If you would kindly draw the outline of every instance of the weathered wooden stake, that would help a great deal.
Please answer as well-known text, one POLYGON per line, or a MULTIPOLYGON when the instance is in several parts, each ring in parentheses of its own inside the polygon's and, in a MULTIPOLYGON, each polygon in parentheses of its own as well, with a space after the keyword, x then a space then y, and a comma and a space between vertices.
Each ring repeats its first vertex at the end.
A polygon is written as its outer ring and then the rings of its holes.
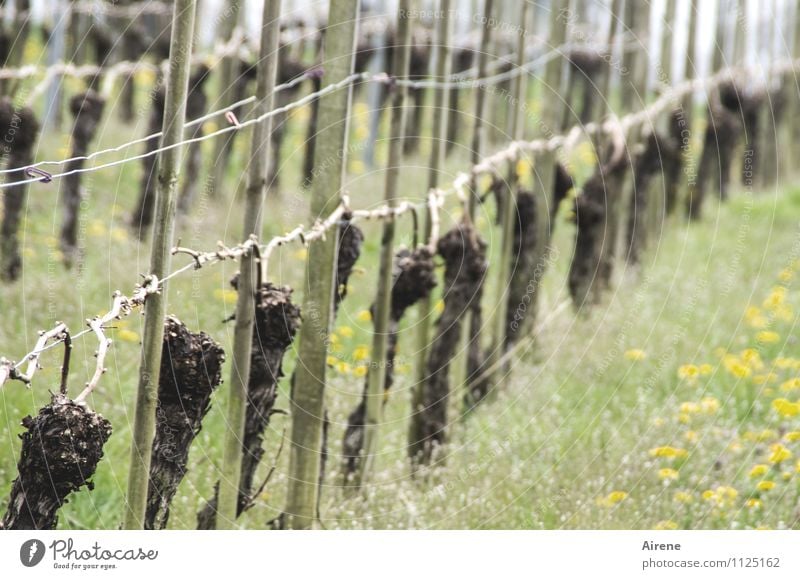
MULTIPOLYGON (((423 392, 427 370, 427 363, 432 313, 432 298, 428 295, 420 300, 416 340, 417 356, 415 380, 412 396, 411 413, 409 431, 408 450, 412 471, 418 466, 423 438, 423 392)), ((433 89, 432 116, 432 144, 429 162, 428 183, 429 190, 438 187, 440 170, 443 165, 447 144, 449 112, 444 108, 448 100, 448 88, 433 89)), ((441 17, 437 20, 435 78, 441 82, 449 76, 451 67, 450 40, 451 22, 449 17, 451 4, 450 0, 439 0, 439 10, 441 17)), ((432 222, 430 210, 428 210, 425 217, 424 240, 427 241, 431 234, 432 222)))
MULTIPOLYGON (((391 218, 384 222, 381 244, 378 285, 373 316, 374 326, 366 402, 366 416, 363 455, 356 481, 358 487, 368 483, 374 460, 382 414, 383 401, 387 370, 387 339, 391 306, 393 250, 395 224, 391 218)), ((405 131, 405 105, 407 90, 403 87, 395 87, 391 96, 391 124, 384 199, 388 207, 394 208, 399 179, 399 168, 403 154, 403 138, 405 131)), ((400 0, 398 7, 396 46, 394 52, 392 75, 396 78, 408 77, 411 39, 411 19, 408 15, 412 6, 412 0, 400 0)))
MULTIPOLYGON (((468 330, 466 337, 466 368, 463 397, 465 409, 472 408, 476 401, 484 397, 487 389, 487 382, 483 378, 476 380, 481 373, 484 363, 484 354, 481 342, 483 278, 475 287, 475 294, 470 300, 470 307, 466 315, 468 330)), ((481 79, 487 76, 487 67, 492 35, 492 27, 494 8, 494 0, 484 0, 483 11, 485 22, 482 30, 480 48, 478 55, 478 79, 475 91, 475 102, 474 123, 470 155, 470 163, 474 166, 480 162, 487 137, 487 125, 484 121, 486 114, 486 94, 489 89, 481 84, 481 79)), ((476 179, 474 177, 469 187, 468 210, 468 221, 474 221, 479 195, 476 179)))
MULTIPOLYGON (((134 418, 127 496, 127 506, 123 526, 127 529, 142 529, 144 525, 152 444, 155 436, 155 417, 160 371, 167 293, 166 287, 161 292, 148 295, 146 305, 139 379, 134 418)), ((170 68, 166 91, 162 144, 168 146, 178 143, 183 138, 195 12, 195 0, 175 0, 170 47, 170 68)), ((183 153, 180 146, 161 152, 158 162, 159 173, 156 215, 151 254, 150 275, 159 280, 167 275, 170 269, 176 207, 176 190, 183 153)))
MULTIPOLYGON (((218 502, 217 528, 232 528, 236 519, 240 484, 242 457, 242 440, 244 436, 247 399, 247 388, 251 366, 252 337, 255 314, 255 296, 258 289, 256 270, 259 266, 254 254, 250 252, 242 258, 238 289, 230 386, 228 401, 228 428, 226 432, 218 502)), ((255 125, 253 129, 244 221, 244 235, 260 237, 263 217, 263 207, 266 194, 268 165, 272 119, 268 118, 255 125)), ((281 0, 266 0, 263 11, 254 116, 261 116, 272 109, 278 57, 280 6, 281 0)))
MULTIPOLYGON (((531 285, 530 299, 525 317, 521 324, 518 334, 521 336, 533 330, 537 313, 539 289, 543 275, 546 271, 552 254, 550 244, 552 225, 551 215, 555 213, 553 205, 556 180, 557 152, 548 150, 538 154, 534 161, 534 181, 533 192, 536 204, 535 249, 531 254, 532 271, 522 271, 519 267, 513 276, 527 277, 531 285)), ((553 58, 548 61, 545 67, 543 81, 540 85, 541 110, 535 125, 535 138, 546 138, 555 133, 561 119, 562 109, 561 101, 557 96, 549 93, 560 88, 564 61, 560 58, 553 58)), ((568 20, 566 12, 569 0, 552 0, 550 7, 548 49, 557 49, 565 43, 568 20)))
MULTIPOLYGON (((218 75, 219 85, 217 86, 218 96, 212 103, 214 108, 226 106, 235 101, 235 86, 241 83, 242 79, 237 77, 239 66, 239 58, 234 54, 224 56, 218 66, 219 73, 218 75)), ((216 139, 213 156, 211 158, 212 167, 210 171, 213 176, 212 184, 214 196, 220 196, 224 187, 225 176, 233 146, 234 132, 216 139)), ((245 7, 245 0, 233 0, 222 4, 223 12, 219 18, 218 41, 225 43, 230 41, 235 30, 238 16, 245 7)))
MULTIPOLYGON (((498 209, 502 212, 500 225, 501 235, 501 250, 499 255, 498 286, 496 297, 500 301, 494 301, 497 305, 494 314, 494 331, 492 343, 486 363, 487 367, 493 368, 504 352, 507 341, 507 314, 509 307, 507 296, 510 289, 513 257, 512 252, 516 228, 515 217, 517 213, 516 191, 516 166, 512 162, 509 173, 508 183, 505 189, 505 198, 498 209)), ((511 138, 516 141, 521 139, 523 135, 524 123, 520 121, 522 105, 527 85, 526 75, 520 73, 514 80, 514 96, 510 103, 510 125, 512 129, 511 138)), ((525 59, 525 34, 520 34, 517 47, 517 67, 523 66, 525 59)), ((487 380, 489 387, 496 387, 503 374, 502 369, 498 368, 487 380)), ((519 24, 524 28, 527 24, 528 2, 522 1, 519 24)))
MULTIPOLYGON (((319 490, 320 457, 326 376, 327 356, 332 317, 337 241, 338 236, 331 232, 325 239, 311 244, 307 258, 305 291, 302 309, 305 321, 300 330, 298 363, 294 378, 291 400, 292 423, 291 427, 288 484, 285 514, 285 527, 292 529, 303 529, 312 527, 317 516, 316 509, 319 490)), ((319 126, 325 129, 317 138, 315 163, 320 169, 313 180, 310 213, 312 220, 323 219, 333 211, 340 201, 347 156, 347 140, 352 88, 348 88, 323 96, 319 102, 319 126)), ((360 0, 331 0, 325 39, 324 83, 337 83, 352 74, 356 45, 360 0)))

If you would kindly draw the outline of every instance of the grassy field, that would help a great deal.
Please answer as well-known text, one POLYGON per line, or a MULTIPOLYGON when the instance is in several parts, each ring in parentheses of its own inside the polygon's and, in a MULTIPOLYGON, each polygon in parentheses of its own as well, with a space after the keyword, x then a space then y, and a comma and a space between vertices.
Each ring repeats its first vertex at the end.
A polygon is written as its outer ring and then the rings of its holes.
MULTIPOLYGON (((339 448, 346 418, 360 396, 371 328, 367 311, 376 285, 379 226, 365 223, 366 243, 337 324, 328 397, 331 421, 331 455, 321 503, 322 522, 326 528, 781 528, 800 526, 798 503, 800 488, 800 359, 793 307, 800 307, 791 280, 800 274, 800 190, 783 187, 774 191, 740 192, 725 206, 709 205, 704 222, 690 226, 678 218, 648 251, 640 271, 620 271, 619 284, 606 303, 589 313, 556 308, 569 298, 565 283, 574 241, 574 227, 560 216, 556 234, 556 259, 544 282, 542 317, 548 321, 535 348, 516 362, 494 401, 467 417, 459 418, 461 391, 453 393, 453 426, 446 464, 421 481, 410 480, 404 452, 415 349, 412 315, 401 337, 398 378, 389 402, 376 465, 377 477, 366 499, 339 489, 339 448)), ((0 354, 15 360, 33 347, 37 331, 64 320, 75 333, 87 318, 106 311, 114 289, 128 293, 148 268, 150 244, 137 242, 126 220, 136 201, 141 167, 130 165, 89 176, 80 238, 86 254, 80 270, 64 271, 57 245, 60 217, 58 184, 36 184, 30 192, 23 232, 24 277, 13 285, 0 285, 0 354)), ((95 478, 95 490, 78 492, 60 512, 60 528, 116 528, 120 522, 125 490, 142 317, 137 314, 117 324, 107 372, 90 402, 115 428, 95 478)), ((169 285, 169 310, 194 330, 206 330, 230 352, 234 327, 221 322, 233 312, 236 296, 227 283, 237 266, 229 262, 191 273, 169 285)), ((211 495, 222 457, 227 391, 223 384, 190 454, 189 471, 173 505, 170 528, 194 528, 196 512, 211 495)), ((60 350, 52 350, 42 360, 43 366, 30 390, 15 381, 0 390, 0 488, 5 495, 14 477, 22 418, 46 404, 59 379, 60 350)), ((178 234, 184 245, 201 249, 240 242, 242 205, 235 192, 242 184, 232 178, 221 199, 211 199, 203 190, 191 216, 181 220, 178 234)), ((293 131, 286 142, 281 194, 271 194, 263 238, 308 221, 306 199, 299 187, 303 136, 293 131)), ((367 133, 366 109, 358 106, 353 117, 354 144, 347 187, 357 208, 381 204, 383 173, 365 168, 359 147, 367 133)), ((243 528, 261 528, 282 510, 288 452, 284 452, 264 493, 240 521, 243 528)), ((296 245, 281 249, 270 264, 272 280, 301 289, 305 250, 296 245)), ((75 396, 93 371, 95 343, 85 338, 74 347, 70 391, 75 396)), ((425 190, 425 156, 412 159, 402 175, 403 197, 421 199, 425 190)), ((112 115, 100 131, 99 146, 119 143, 125 135, 142 133, 147 119, 141 114, 136 127, 120 127, 112 115)), ((270 468, 288 419, 279 415, 273 418, 260 477, 270 468)), ((66 139, 45 138, 36 158, 65 157, 66 139)), ((497 247, 490 203, 477 221, 492 248, 497 247)), ((446 167, 448 180, 465 167, 465 151, 457 151, 446 167)), ((399 224, 399 242, 410 245, 413 228, 408 218, 399 224)), ((485 308, 491 313, 499 288, 486 291, 485 308)), ((243 174, 243 151, 240 147, 231 175, 243 174)), ((448 205, 447 224, 460 213, 457 205, 448 205)), ((287 408, 286 379, 277 406, 287 408)), ((284 370, 289 376, 295 363, 291 352, 284 370)), ((379 143, 378 165, 386 148, 379 143)))

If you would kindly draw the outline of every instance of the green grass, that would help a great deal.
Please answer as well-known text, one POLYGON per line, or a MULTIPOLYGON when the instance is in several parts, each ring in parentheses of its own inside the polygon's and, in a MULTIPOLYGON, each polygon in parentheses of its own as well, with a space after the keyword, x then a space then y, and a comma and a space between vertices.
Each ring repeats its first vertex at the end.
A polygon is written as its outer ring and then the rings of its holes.
MULTIPOLYGON (((328 393, 331 455, 320 507, 325 527, 335 528, 651 528, 666 520, 685 528, 796 527, 800 474, 794 473, 800 442, 784 442, 795 456, 768 471, 776 488, 761 492, 748 474, 754 464, 769 463, 770 445, 799 428, 797 417, 782 419, 770 406, 776 396, 796 400, 797 392, 781 393, 780 384, 800 373, 797 368, 774 369, 776 382, 759 383, 774 359, 798 354, 794 314, 773 324, 780 342, 759 346, 763 369, 750 359, 750 376, 738 380, 727 369, 718 347, 734 355, 759 344, 744 312, 749 305, 760 305, 778 282, 778 273, 798 259, 797 224, 800 217, 800 189, 739 195, 726 205, 709 204, 704 222, 690 226, 676 218, 648 251, 640 272, 624 271, 608 303, 577 316, 571 309, 551 318, 533 351, 515 362, 496 399, 465 419, 459 419, 460 390, 453 393, 451 441, 445 465, 417 482, 409 478, 405 450, 414 348, 412 315, 401 338, 398 376, 381 433, 376 479, 366 498, 339 490, 339 447, 347 415, 358 401, 364 380, 353 375, 359 347, 370 343, 371 324, 358 315, 370 305, 376 285, 379 225, 365 223, 366 243, 337 325, 340 339, 334 354, 351 369, 333 367, 328 393), (678 378, 679 366, 711 364, 711 372, 692 381, 678 378), (714 413, 681 412, 681 404, 714 397, 714 413), (686 450, 686 456, 670 459, 650 456, 650 449, 668 445, 686 450), (722 492, 704 500, 702 493, 722 486, 736 488, 735 499, 722 492), (678 480, 662 481, 657 472, 667 467, 680 471, 678 480), (616 491, 628 494, 613 507, 601 500, 616 491), (635 362, 624 355, 629 349, 642 349, 647 358, 635 362), (688 493, 691 503, 675 501, 676 492, 688 493), (749 498, 762 499, 761 508, 747 508, 749 498), (793 475, 784 481, 779 469, 793 475)), ((128 292, 148 269, 149 244, 134 241, 126 221, 138 194, 140 166, 95 173, 88 180, 81 238, 87 254, 81 271, 64 271, 56 246, 60 216, 57 183, 31 187, 23 233, 25 268, 21 281, 0 287, 0 354, 16 359, 34 346, 37 331, 64 320, 75 333, 87 318, 107 310, 113 290, 128 292)), ((75 494, 60 512, 60 528, 116 528, 120 523, 125 490, 142 317, 137 313, 118 325, 105 374, 90 404, 112 422, 114 431, 94 480, 96 489, 75 494)), ((192 329, 203 329, 230 351, 234 328, 221 322, 234 311, 228 281, 237 265, 225 262, 170 282, 170 310, 192 329)), ((227 391, 223 384, 191 452, 188 473, 173 504, 170 528, 194 528, 194 514, 211 494, 222 457, 227 391)), ((0 390, 0 489, 5 495, 15 475, 21 419, 46 404, 59 379, 60 350, 48 351, 30 390, 15 381, 0 390)), ((230 245, 240 241, 242 207, 232 178, 222 199, 200 198, 191 217, 181 221, 178 234, 186 246, 212 249, 218 239, 230 245)), ((283 192, 268 199, 264 239, 307 221, 307 203, 298 183, 303 136, 293 129, 284 148, 283 192)), ((565 281, 574 239, 574 227, 561 218, 556 233, 557 257, 544 282, 542 318, 568 298, 565 281)), ((261 528, 282 509, 289 452, 284 452, 266 491, 240 521, 244 528, 261 528)), ((366 170, 356 160, 346 185, 357 208, 381 204, 383 172, 366 170)), ((269 264, 272 280, 302 289, 302 253, 298 245, 281 249, 269 264)), ((75 396, 93 371, 96 343, 84 338, 74 350, 69 391, 75 396)), ((411 160, 402 175, 403 197, 422 199, 426 180, 424 155, 411 160)), ((288 418, 278 415, 273 418, 260 477, 269 470, 288 418)), ((99 147, 115 144, 144 128, 121 127, 113 116, 100 130, 99 147)), ((477 221, 494 252, 499 244, 490 203, 477 221)), ((44 139, 36 158, 63 157, 64 140, 44 139)), ((367 120, 362 108, 353 118, 355 143, 360 143, 367 120)), ((231 175, 243 175, 245 137, 241 138, 231 175)), ((411 220, 399 222, 399 242, 411 244, 411 220)), ((446 167, 452 177, 467 164, 459 151, 446 167)), ((491 313, 498 294, 491 279, 484 306, 491 313)), ((283 381, 277 407, 287 409, 287 380, 283 381)), ((447 223, 460 214, 457 205, 447 207, 447 223)), ((295 363, 292 351, 284 368, 289 376, 295 363)), ((786 301, 800 308, 796 294, 789 290, 786 301)), ((386 145, 379 142, 379 164, 386 145)))

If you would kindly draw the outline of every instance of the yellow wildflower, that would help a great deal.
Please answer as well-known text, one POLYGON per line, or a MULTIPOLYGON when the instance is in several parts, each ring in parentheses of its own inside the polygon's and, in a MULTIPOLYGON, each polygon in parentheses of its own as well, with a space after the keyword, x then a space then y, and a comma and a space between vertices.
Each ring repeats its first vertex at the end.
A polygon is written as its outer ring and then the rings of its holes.
POLYGON ((693 502, 693 497, 691 493, 684 491, 677 491, 674 496, 674 501, 687 504, 693 502))
POLYGON ((687 456, 688 452, 684 449, 674 447, 670 446, 663 446, 650 449, 649 453, 651 457, 672 458, 683 458, 687 456))
POLYGON ((677 480, 679 477, 679 473, 677 470, 670 468, 663 468, 658 471, 658 475, 661 480, 677 480))
POLYGON ((336 365, 338 361, 338 360, 335 356, 329 355, 326 358, 326 363, 327 365, 332 367, 336 365))
POLYGON ((628 494, 623 491, 612 491, 608 496, 608 500, 614 504, 618 503, 627 498, 628 494))
POLYGON ((720 404, 719 400, 713 397, 705 397, 700 401, 700 406, 702 413, 709 415, 716 413, 719 410, 720 404))
POLYGON ((741 451, 743 447, 741 443, 737 441, 732 441, 734 442, 729 443, 726 449, 730 452, 737 453, 741 451))
POLYGON ((443 300, 438 300, 434 306, 434 312, 438 314, 442 313, 444 309, 444 304, 443 300))
POLYGON ((624 354, 625 358, 629 360, 636 361, 644 360, 648 356, 643 350, 639 349, 628 349, 624 354))
POLYGON ((623 491, 612 491, 608 496, 604 497, 599 497, 596 502, 600 506, 611 507, 619 503, 627 498, 628 494, 623 491))
POLYGON ((745 504, 747 508, 752 509, 758 509, 762 508, 763 504, 761 500, 759 499, 752 498, 747 500, 745 504))
POLYGON ((356 317, 358 321, 363 322, 369 322, 372 320, 372 316, 370 312, 371 311, 364 309, 366 310, 361 310, 357 315, 356 317))
POLYGON ((737 378, 745 378, 749 377, 751 373, 751 369, 747 366, 743 364, 738 360, 734 358, 732 359, 728 358, 730 359, 726 359, 725 364, 726 370, 732 375, 737 378))
POLYGON ((800 378, 793 378, 786 381, 781 384, 780 389, 785 392, 789 392, 791 391, 800 389, 800 378))
POLYGON ((800 431, 789 431, 791 432, 787 432, 784 436, 784 439, 788 442, 795 442, 800 441, 800 431))
POLYGON ((532 169, 531 164, 528 160, 520 159, 516 165, 516 174, 519 179, 523 180, 532 174, 532 169))
POLYGON ((662 520, 655 525, 654 530, 674 530, 678 529, 678 524, 671 520, 662 520))
POLYGON ((682 379, 686 379, 691 380, 696 378, 700 373, 699 369, 696 365, 692 364, 687 364, 679 367, 678 370, 678 377, 682 379))
POLYGON ((368 370, 367 366, 362 365, 358 365, 353 371, 353 375, 357 377, 362 377, 366 375, 368 371, 368 370))
POLYGON ((216 288, 213 293, 214 297, 222 301, 226 304, 234 304, 237 302, 238 296, 237 292, 232 289, 226 289, 216 288))
POLYGON ((745 312, 745 320, 748 325, 754 328, 759 329, 765 327, 768 323, 768 319, 761 314, 761 310, 755 306, 749 306, 745 312))
POLYGON ((762 480, 757 485, 757 490, 766 492, 771 490, 775 488, 776 483, 772 481, 762 480))
POLYGON ((337 331, 337 332, 341 337, 346 338, 352 338, 354 334, 354 332, 352 328, 348 326, 341 326, 337 331))
POLYGON ((351 365, 343 361, 341 361, 337 363, 336 368, 338 372, 342 374, 346 374, 350 373, 351 369, 351 365))
POLYGON ((684 402, 681 404, 679 409, 682 414, 705 414, 710 415, 716 413, 721 405, 715 397, 705 397, 699 402, 684 402))
POLYGON ((740 354, 741 361, 745 364, 750 368, 754 370, 759 370, 763 369, 763 363, 761 357, 757 349, 751 348, 743 350, 740 354))
POLYGON ((786 295, 786 288, 782 286, 775 286, 772 290, 769 296, 765 300, 762 305, 766 309, 773 310, 784 303, 786 295))
POLYGON ((689 430, 684 434, 684 438, 689 442, 691 443, 695 443, 699 440, 699 436, 697 432, 693 430, 689 430))
POLYGON ((790 267, 786 267, 780 271, 778 275, 778 279, 782 282, 787 283, 793 279, 794 271, 790 267))
POLYGON ((788 418, 796 416, 800 413, 800 403, 794 403, 784 398, 778 398, 772 401, 772 408, 783 418, 788 418))
POLYGON ((756 334, 756 340, 760 343, 767 344, 771 344, 776 343, 780 341, 780 336, 777 332, 771 331, 761 331, 756 334))
POLYGON ((758 464, 753 466, 748 475, 752 478, 763 477, 769 470, 769 466, 765 464, 758 464))
POLYGON ((370 354, 370 350, 368 346, 364 344, 361 344, 354 349, 353 354, 353 358, 356 362, 361 361, 368 359, 370 354))
POLYGON ((738 491, 732 487, 726 486, 719 486, 712 490, 707 490, 703 492, 702 496, 704 500, 715 503, 719 507, 731 506, 738 495, 738 491))
POLYGON ((699 413, 701 409, 700 404, 693 402, 683 402, 680 406, 680 412, 686 414, 699 413))
POLYGON ((704 376, 710 375, 713 371, 713 367, 711 364, 705 363, 699 366, 699 373, 704 376))
POLYGON ((770 446, 771 453, 768 459, 769 462, 776 464, 786 461, 792 457, 792 452, 786 447, 779 443, 775 443, 770 446))

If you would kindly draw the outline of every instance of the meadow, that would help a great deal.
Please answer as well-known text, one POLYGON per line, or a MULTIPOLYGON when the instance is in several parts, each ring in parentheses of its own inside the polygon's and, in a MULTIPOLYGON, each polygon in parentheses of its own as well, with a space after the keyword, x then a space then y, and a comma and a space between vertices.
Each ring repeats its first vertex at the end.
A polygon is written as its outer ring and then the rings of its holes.
MULTIPOLYGON (((739 187, 727 203, 710 202, 700 223, 674 216, 634 270, 621 263, 614 288, 598 308, 574 311, 565 282, 575 240, 569 200, 564 202, 556 218, 552 266, 543 281, 538 339, 515 362, 490 402, 464 416, 457 379, 451 398, 454 421, 443 463, 413 480, 409 475, 406 448, 416 318, 412 315, 401 331, 396 383, 387 405, 373 482, 365 496, 342 487, 340 446, 347 415, 360 400, 371 339, 370 307, 376 285, 381 224, 363 223, 366 239, 332 338, 327 406, 331 421, 328 464, 319 508, 324 528, 535 528, 667 529, 796 528, 800 523, 800 356, 795 311, 800 305, 793 282, 800 274, 800 189, 784 184, 767 191, 739 187)), ((17 283, 0 285, 0 354, 14 358, 33 348, 39 330, 64 320, 74 332, 90 317, 107 311, 113 291, 129 292, 149 267, 149 242, 138 243, 127 220, 137 198, 141 167, 129 165, 88 175, 79 239, 85 254, 79 267, 65 272, 57 241, 60 218, 58 182, 31 187, 23 227, 24 271, 17 283)), ((112 423, 114 430, 94 479, 94 490, 77 492, 60 511, 59 529, 117 529, 125 493, 143 317, 138 314, 116 323, 105 375, 88 403, 112 423)), ((222 322, 234 312, 237 294, 228 284, 237 264, 228 262, 201 269, 169 283, 169 310, 193 330, 204 330, 231 352, 233 324, 222 322)), ((173 504, 168 528, 191 529, 218 476, 227 417, 225 383, 213 397, 211 410, 191 450, 189 469, 173 504)), ((203 187, 190 215, 180 218, 177 236, 183 246, 211 250, 216 239, 230 245, 240 242, 246 137, 242 136, 222 198, 211 198, 203 187)), ((42 369, 30 389, 15 381, 0 389, 0 487, 5 494, 15 476, 22 417, 36 413, 58 387, 61 351, 54 348, 42 358, 42 369)), ((290 130, 284 149, 280 191, 269 192, 263 240, 307 221, 307 197, 301 189, 302 131, 290 130)), ((236 521, 243 528, 263 528, 285 505, 287 451, 277 454, 289 418, 276 414, 271 423, 259 477, 276 468, 255 506, 236 521)), ((369 169, 360 158, 369 123, 365 105, 354 108, 347 190, 358 208, 380 205, 384 171, 369 169)), ((305 249, 297 243, 280 249, 269 265, 272 281, 302 290, 305 249)), ((423 200, 429 143, 424 139, 420 154, 406 159, 400 176, 403 198, 423 200)), ((75 345, 69 387, 74 396, 94 370, 96 342, 86 338, 75 345)), ((110 114, 98 131, 98 148, 145 131, 145 108, 132 126, 123 126, 110 114)), ((493 250, 498 246, 493 203, 479 208, 477 224, 493 250)), ((67 139, 43 138, 36 158, 66 157, 67 139)), ((464 167, 468 151, 457 147, 444 168, 446 182, 464 167)), ((398 222, 398 243, 410 245, 414 236, 410 218, 398 222)), ((490 288, 484 295, 485 323, 489 324, 499 288, 490 288)), ((577 174, 591 173, 592 155, 576 155, 577 174)), ((445 207, 445 229, 458 217, 460 208, 454 202, 445 207)), ((288 379, 283 379, 276 407, 287 409, 288 379)), ((290 376, 295 362, 291 351, 284 369, 290 376)), ((383 141, 378 141, 377 167, 382 165, 383 141)), ((300 108, 291 119, 302 121, 308 110, 300 108)), ((183 265, 186 256, 176 256, 173 265, 183 265)), ((223 372, 226 385, 230 377, 229 362, 223 372)))

